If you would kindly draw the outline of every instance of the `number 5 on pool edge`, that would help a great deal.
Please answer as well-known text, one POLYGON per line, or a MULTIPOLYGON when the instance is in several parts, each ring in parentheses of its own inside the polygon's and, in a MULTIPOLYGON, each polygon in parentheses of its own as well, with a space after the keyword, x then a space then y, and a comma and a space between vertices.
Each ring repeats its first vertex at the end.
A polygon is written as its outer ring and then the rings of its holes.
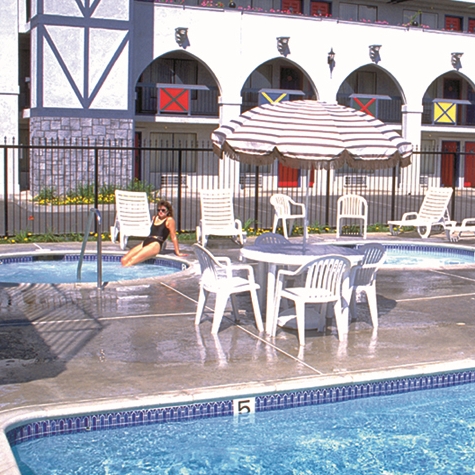
POLYGON ((233 399, 233 413, 235 416, 240 415, 251 414, 255 413, 255 398, 253 397, 243 399, 233 399))

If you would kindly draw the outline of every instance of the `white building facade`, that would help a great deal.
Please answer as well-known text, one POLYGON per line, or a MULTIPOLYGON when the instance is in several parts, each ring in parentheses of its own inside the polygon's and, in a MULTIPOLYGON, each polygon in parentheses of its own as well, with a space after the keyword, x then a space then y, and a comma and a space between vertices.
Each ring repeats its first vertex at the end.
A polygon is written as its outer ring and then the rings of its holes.
MULTIPOLYGON (((2 46, 0 53, 0 135, 21 144, 42 140, 111 141, 118 144, 140 143, 178 145, 208 141, 211 133, 219 124, 264 101, 311 99, 348 105, 368 112, 391 125, 419 149, 434 149, 451 152, 444 155, 418 155, 401 176, 401 185, 412 183, 439 186, 475 187, 475 3, 459 0, 347 0, 319 1, 305 0, 179 1, 108 0, 2 0, 0 10, 2 46), (455 164, 454 152, 462 153, 455 164)), ((216 185, 237 186, 246 174, 246 167, 223 159, 216 168, 216 185)), ((272 178, 272 186, 306 186, 304 177, 276 165, 261 171, 272 178)), ((21 177, 32 173, 30 163, 21 163, 21 157, 9 157, 16 173, 8 173, 14 190, 27 187, 21 177)), ((168 171, 150 162, 140 170, 158 181, 168 171)), ((189 163, 188 174, 199 185, 200 170, 189 163)), ((334 175, 344 184, 344 171, 334 175)), ((130 175, 138 174, 130 162, 130 175)))

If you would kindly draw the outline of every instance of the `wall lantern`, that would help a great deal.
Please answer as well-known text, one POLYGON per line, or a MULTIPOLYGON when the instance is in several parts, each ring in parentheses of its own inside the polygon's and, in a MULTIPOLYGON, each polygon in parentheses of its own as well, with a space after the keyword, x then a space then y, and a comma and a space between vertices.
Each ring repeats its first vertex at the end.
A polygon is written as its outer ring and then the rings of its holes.
POLYGON ((277 48, 279 52, 281 55, 286 56, 290 54, 289 43, 290 37, 277 37, 277 48))
POLYGON ((180 47, 186 48, 190 45, 188 37, 188 28, 183 27, 179 27, 175 29, 175 39, 177 43, 180 47))
POLYGON ((335 53, 333 50, 333 48, 332 47, 329 53, 328 52, 327 60, 330 70, 330 78, 333 70, 335 66, 335 53))
POLYGON ((381 45, 370 45, 369 48, 369 54, 371 61, 375 63, 376 64, 381 60, 380 53, 380 48, 383 46, 381 45))
POLYGON ((464 53, 456 52, 452 53, 451 54, 451 63, 454 69, 458 70, 457 71, 462 67, 461 62, 461 58, 464 53))

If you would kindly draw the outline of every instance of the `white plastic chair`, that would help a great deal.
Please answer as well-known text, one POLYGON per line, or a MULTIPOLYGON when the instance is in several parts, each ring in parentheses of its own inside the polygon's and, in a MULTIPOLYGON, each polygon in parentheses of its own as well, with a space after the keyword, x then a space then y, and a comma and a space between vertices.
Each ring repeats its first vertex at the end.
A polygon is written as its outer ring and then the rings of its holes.
POLYGON ((465 218, 459 226, 456 222, 446 223, 446 238, 451 242, 458 242, 462 235, 463 234, 468 234, 475 237, 475 218, 465 218))
POLYGON ((150 214, 150 208, 148 198, 146 192, 136 192, 120 190, 115 190, 116 215, 114 225, 110 228, 111 242, 116 243, 119 236, 120 247, 123 251, 127 245, 128 237, 132 236, 137 237, 145 237, 149 236, 152 222, 150 214))
POLYGON ((287 238, 280 234, 272 232, 268 232, 258 235, 254 242, 255 246, 263 245, 280 246, 290 245, 291 243, 287 238))
POLYGON ((262 319, 258 301, 257 292, 259 286, 255 281, 254 273, 251 265, 241 264, 231 264, 229 257, 216 257, 202 246, 198 244, 194 244, 194 251, 200 264, 201 274, 200 289, 195 321, 195 325, 199 325, 201 320, 205 305, 210 292, 216 294, 216 299, 211 334, 217 334, 222 320, 227 302, 230 297, 234 314, 236 321, 238 318, 238 309, 234 294, 245 292, 250 292, 252 304, 255 316, 256 325, 260 333, 264 330, 262 319), (238 275, 234 275, 236 271, 241 272, 243 271, 247 273, 247 278, 238 275))
MULTIPOLYGON (((326 315, 327 304, 333 305, 339 339, 343 340, 348 330, 347 314, 343 313, 342 294, 343 279, 349 278, 351 263, 346 257, 335 255, 328 255, 314 260, 300 267, 295 271, 280 269, 277 275, 277 282, 272 330, 272 336, 275 336, 281 299, 285 298, 295 302, 298 337, 300 346, 305 345, 305 304, 322 304, 321 314, 326 315), (293 279, 304 274, 306 279, 302 286, 288 287, 284 284, 289 277, 293 279)), ((344 302, 347 307, 349 302, 344 302)))
POLYGON ((452 188, 444 187, 439 188, 430 188, 426 193, 420 208, 419 212, 408 212, 404 213, 401 220, 397 221, 387 221, 391 235, 399 235, 399 227, 407 226, 416 227, 421 238, 428 238, 431 232, 432 227, 437 226, 441 226, 445 228, 453 226, 448 210, 448 206, 453 192, 452 188))
POLYGON ((356 266, 352 270, 351 282, 352 290, 352 294, 350 304, 350 310, 352 317, 356 317, 356 308, 357 294, 363 291, 366 295, 372 321, 373 328, 378 329, 378 315, 376 291, 376 275, 378 270, 382 265, 386 257, 386 249, 382 244, 376 243, 369 243, 358 247, 358 250, 363 252, 364 256, 361 264, 356 266))
POLYGON ((209 235, 224 236, 230 236, 239 241, 240 245, 243 246, 245 235, 242 228, 242 222, 234 217, 233 200, 232 190, 228 189, 219 189, 215 190, 200 190, 201 219, 196 229, 196 234, 197 242, 206 247, 209 235))
POLYGON ((284 194, 273 194, 270 199, 270 203, 274 208, 273 233, 276 233, 277 227, 280 220, 282 221, 283 234, 287 239, 292 232, 294 219, 304 219, 305 224, 306 209, 304 204, 295 202, 292 198, 284 194), (301 209, 295 213, 291 212, 296 208, 300 208, 301 209))
POLYGON ((359 195, 353 194, 347 194, 340 197, 337 202, 337 238, 341 237, 342 233, 342 227, 344 220, 357 220, 359 225, 360 233, 365 240, 367 234, 368 206, 365 198, 359 195))

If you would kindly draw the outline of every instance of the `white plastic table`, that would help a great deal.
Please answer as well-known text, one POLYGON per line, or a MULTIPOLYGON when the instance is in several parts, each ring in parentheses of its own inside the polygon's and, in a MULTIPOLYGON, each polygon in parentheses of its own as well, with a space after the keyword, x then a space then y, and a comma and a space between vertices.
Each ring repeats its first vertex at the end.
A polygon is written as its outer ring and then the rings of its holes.
MULTIPOLYGON (((272 331, 274 298, 276 281, 277 270, 278 266, 300 266, 305 264, 316 258, 327 255, 342 255, 348 258, 353 266, 361 263, 363 254, 356 249, 342 246, 323 244, 307 244, 304 251, 302 244, 291 244, 277 247, 273 245, 254 245, 246 246, 241 249, 241 256, 247 260, 258 262, 258 269, 256 275, 256 279, 260 286, 259 296, 261 307, 265 296, 266 298, 266 316, 265 329, 267 334, 271 335, 272 331)), ((349 296, 346 296, 346 300, 349 300, 349 296)))

